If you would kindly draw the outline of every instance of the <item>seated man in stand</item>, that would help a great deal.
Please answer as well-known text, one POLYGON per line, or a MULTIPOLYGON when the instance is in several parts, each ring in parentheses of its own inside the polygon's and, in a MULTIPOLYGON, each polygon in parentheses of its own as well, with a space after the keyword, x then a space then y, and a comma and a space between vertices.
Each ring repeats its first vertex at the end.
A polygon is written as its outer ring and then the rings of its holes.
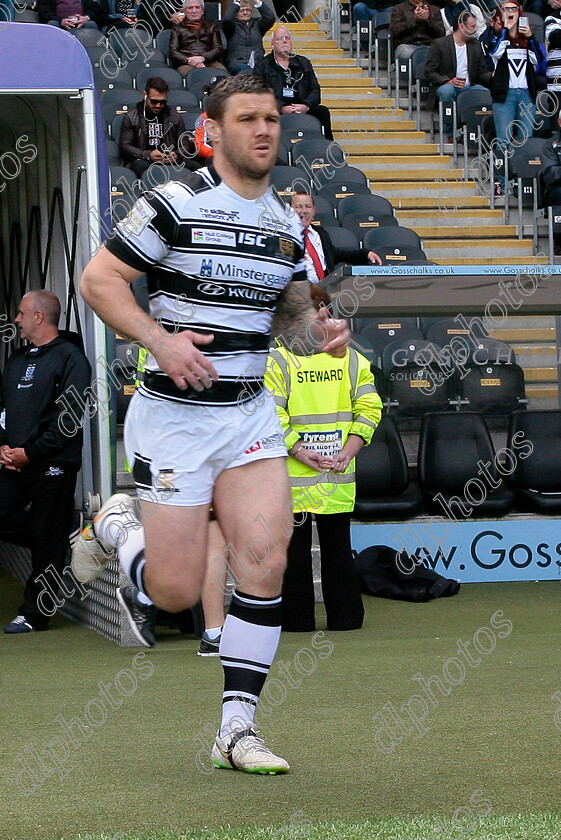
POLYGON ((382 260, 374 251, 362 248, 358 249, 342 249, 334 247, 328 233, 321 227, 311 227, 315 214, 315 203, 312 195, 304 192, 296 192, 292 198, 291 205, 298 215, 304 227, 306 269, 308 280, 312 283, 317 283, 334 270, 335 266, 339 263, 347 263, 355 265, 365 265, 369 263, 381 266, 382 260))
POLYGON ((177 169, 186 168, 194 172, 201 164, 194 159, 195 149, 193 142, 188 135, 181 115, 169 108, 167 102, 168 85, 162 78, 155 76, 147 80, 143 99, 130 111, 126 113, 121 126, 119 145, 121 155, 125 164, 140 178, 152 163, 173 166, 177 169))
MULTIPOLYGON (((454 19, 452 34, 436 39, 430 46, 425 69, 425 78, 436 87, 436 95, 439 101, 450 103, 454 102, 463 90, 485 90, 489 85, 491 73, 487 66, 481 43, 476 38, 477 22, 474 15, 464 11, 454 19)), ((449 135, 448 140, 452 141, 453 126, 451 122, 444 125, 444 132, 449 135)), ((431 92, 433 104, 435 92, 431 92)))
POLYGON ((272 52, 255 64, 254 74, 265 81, 268 86, 272 88, 281 114, 296 113, 309 114, 317 118, 323 126, 326 139, 333 140, 331 125, 331 116, 328 108, 320 104, 321 94, 320 86, 310 61, 303 56, 293 54, 291 34, 285 26, 277 26, 272 37, 272 52))
POLYGON ((422 46, 429 46, 434 39, 444 36, 445 32, 440 9, 436 6, 430 5, 421 0, 404 0, 393 7, 390 25, 390 29, 393 40, 396 58, 409 59, 413 53, 422 46))

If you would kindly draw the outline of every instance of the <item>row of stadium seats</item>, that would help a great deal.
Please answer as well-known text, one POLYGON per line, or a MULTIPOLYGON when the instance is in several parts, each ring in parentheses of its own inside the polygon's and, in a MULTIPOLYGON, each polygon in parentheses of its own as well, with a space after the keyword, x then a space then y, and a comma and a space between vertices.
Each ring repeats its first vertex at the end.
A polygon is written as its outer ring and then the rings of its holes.
MULTIPOLYGON (((514 352, 506 343, 483 337, 473 344, 464 339, 445 346, 423 339, 398 340, 388 344, 371 362, 377 388, 387 412, 407 417, 418 417, 432 411, 457 411, 467 409, 489 415, 506 415, 526 405, 524 371, 517 362, 514 352)), ((368 358, 370 354, 367 340, 361 334, 353 336, 353 346, 368 358)))
POLYGON ((402 440, 394 419, 387 415, 383 417, 370 445, 361 449, 357 457, 357 492, 354 517, 363 520, 410 518, 424 511, 448 520, 503 516, 514 510, 552 515, 561 511, 561 410, 547 411, 516 411, 510 417, 506 448, 496 453, 485 419, 481 414, 469 412, 455 414, 431 413, 423 417, 419 436, 417 459, 418 486, 410 484, 407 460, 402 440))

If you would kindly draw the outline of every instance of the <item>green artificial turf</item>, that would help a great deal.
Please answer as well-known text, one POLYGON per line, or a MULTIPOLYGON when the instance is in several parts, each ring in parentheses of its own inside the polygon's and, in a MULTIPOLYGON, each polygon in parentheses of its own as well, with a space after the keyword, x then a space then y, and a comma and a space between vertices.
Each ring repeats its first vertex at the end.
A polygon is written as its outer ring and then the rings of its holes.
MULTIPOLYGON (((561 737, 554 715, 561 702, 551 696, 561 688, 557 582, 464 585, 458 596, 419 605, 367 598, 364 630, 346 633, 326 633, 312 644, 312 634, 284 634, 272 675, 280 681, 271 688, 271 700, 282 703, 260 719, 266 743, 292 763, 286 776, 255 776, 223 770, 203 774, 196 767, 197 733, 217 727, 220 704, 221 670, 218 660, 196 657, 197 641, 163 628, 155 650, 119 649, 99 636, 56 617, 49 632, 0 638, 3 761, 0 768, 0 840, 111 840, 155 840, 245 838, 401 838, 405 840, 437 837, 435 818, 444 825, 472 808, 478 823, 449 829, 449 837, 560 839, 559 764, 561 737), (15 760, 29 744, 40 753, 49 744, 62 755, 64 731, 55 717, 84 719, 86 705, 100 695, 99 681, 109 686, 115 709, 105 700, 107 718, 88 738, 76 725, 64 769, 47 777, 27 796, 16 785, 22 765, 15 760), (390 750, 377 749, 375 715, 392 706, 398 710, 421 690, 413 675, 438 676, 449 693, 444 698, 433 682, 436 705, 429 705, 425 721, 390 750), (458 658, 457 639, 470 643, 480 627, 492 628, 491 617, 501 610, 494 623, 509 620, 513 630, 502 639, 495 628, 495 647, 454 687, 444 678, 443 667, 451 657, 458 658), (134 686, 126 670, 136 675, 136 691, 121 698, 113 686, 119 672, 123 692, 134 686), (482 819, 470 801, 489 800, 490 813, 482 819), (280 671, 279 660, 288 665, 294 687, 280 671), (304 670, 316 669, 308 675, 297 674, 296 659, 304 670)), ((1 573, 2 598, 0 622, 13 618, 22 587, 1 573)), ((323 609, 318 608, 318 630, 324 627, 323 609)), ((459 673, 449 661, 448 674, 456 680, 459 673)), ((99 720, 99 705, 88 709, 99 720)), ((482 631, 480 641, 488 645, 489 635, 482 631)))

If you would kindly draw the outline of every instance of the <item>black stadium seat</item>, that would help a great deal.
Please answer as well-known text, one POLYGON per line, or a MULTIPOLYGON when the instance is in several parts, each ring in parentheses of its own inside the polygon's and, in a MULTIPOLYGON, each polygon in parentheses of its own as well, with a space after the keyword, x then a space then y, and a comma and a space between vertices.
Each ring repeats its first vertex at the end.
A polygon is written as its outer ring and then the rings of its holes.
POLYGON ((376 228, 370 229, 364 234, 364 247, 371 249, 376 250, 377 246, 387 246, 397 248, 401 247, 422 250, 422 246, 420 238, 416 232, 408 228, 399 226, 397 228, 385 226, 376 228))
POLYGON ((324 197, 331 201, 334 206, 338 208, 338 206, 343 199, 356 195, 367 196, 372 195, 369 187, 363 183, 329 183, 317 190, 317 195, 324 197))
POLYGON ((271 172, 270 179, 271 184, 276 187, 279 193, 283 195, 290 195, 296 191, 311 192, 310 183, 310 179, 304 170, 293 166, 274 166, 271 172))
MULTIPOLYGON (((374 249, 382 261, 382 265, 423 264, 427 263, 425 252, 421 248, 403 246, 398 248, 386 243, 386 245, 377 245, 374 249)), ((372 248, 368 246, 363 242, 364 247, 372 248)))
POLYGON ((356 195, 348 196, 339 201, 337 209, 339 218, 342 219, 348 215, 357 215, 361 214, 366 215, 393 215, 393 208, 389 200, 381 196, 373 195, 370 193, 367 195, 356 195))
POLYGON ((381 364, 386 383, 390 410, 395 409, 400 415, 411 416, 421 416, 427 412, 444 411, 453 409, 457 394, 457 371, 451 366, 441 363, 440 348, 422 339, 412 339, 404 341, 396 341, 385 347, 381 354, 381 364))
POLYGON ((453 520, 463 520, 469 517, 504 516, 512 509, 515 494, 503 486, 497 486, 502 477, 497 468, 496 455, 486 423, 481 415, 469 412, 449 413, 431 413, 424 416, 421 425, 418 456, 418 476, 423 495, 424 507, 431 513, 439 514, 453 520), (488 479, 480 470, 480 463, 488 464, 488 479))
POLYGON ((330 237, 332 243, 335 248, 341 248, 358 249, 360 246, 359 240, 353 232, 344 228, 325 226, 326 231, 330 237))
POLYGON ((138 91, 131 89, 130 90, 116 89, 107 91, 100 96, 100 102, 102 115, 106 123, 112 124, 115 117, 125 113, 133 109, 142 98, 138 91))
POLYGON ((472 411, 477 411, 487 415, 506 415, 526 404, 524 373, 521 367, 517 364, 514 352, 508 344, 494 339, 481 338, 471 351, 470 356, 462 366, 460 385, 460 394, 463 404, 472 411))
POLYGON ((97 91, 100 95, 107 91, 117 89, 124 89, 133 90, 133 78, 126 68, 125 69, 119 68, 116 73, 110 76, 99 67, 93 68, 94 84, 97 91))
POLYGON ((169 67, 164 66, 156 68, 145 68, 136 74, 136 88, 140 91, 144 90, 147 79, 156 75, 164 80, 168 85, 170 89, 184 89, 183 77, 175 70, 169 67))
POLYGON ((322 134, 322 126, 319 120, 311 115, 307 114, 281 114, 280 121, 281 131, 295 130, 312 131, 322 134))
POLYGON ((398 221, 393 214, 350 214, 339 220, 342 226, 354 232, 362 243, 368 231, 382 227, 390 228, 397 231, 399 225, 398 221))
POLYGON ((515 411, 511 414, 506 451, 508 455, 509 464, 505 464, 505 470, 510 471, 509 484, 515 495, 516 507, 523 511, 549 515, 561 513, 561 410, 515 411))
POLYGON ((353 516, 359 520, 380 519, 403 519, 412 517, 419 513, 422 507, 422 498, 418 489, 409 487, 408 465, 405 450, 396 423, 392 417, 385 415, 381 420, 369 446, 362 447, 356 458, 356 500, 353 516))
POLYGON ((412 339, 422 339, 423 337, 415 318, 395 318, 390 317, 383 319, 384 318, 361 319, 357 324, 360 334, 365 336, 370 342, 376 354, 380 355, 386 346, 394 342, 412 339))

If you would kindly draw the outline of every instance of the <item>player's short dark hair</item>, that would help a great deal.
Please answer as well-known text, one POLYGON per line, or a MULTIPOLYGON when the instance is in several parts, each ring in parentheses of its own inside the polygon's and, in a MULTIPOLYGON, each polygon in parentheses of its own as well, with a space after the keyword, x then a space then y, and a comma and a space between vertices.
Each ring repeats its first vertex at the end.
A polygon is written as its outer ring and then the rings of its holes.
POLYGON ((223 120, 227 98, 236 93, 253 94, 269 94, 274 96, 274 92, 260 77, 244 74, 239 75, 231 76, 226 78, 214 87, 208 98, 206 105, 206 109, 208 118, 220 122, 223 120))
POLYGON ((166 81, 160 77, 155 76, 148 79, 147 78, 144 88, 145 91, 149 91, 150 89, 155 90, 160 93, 169 93, 169 87, 166 81))

